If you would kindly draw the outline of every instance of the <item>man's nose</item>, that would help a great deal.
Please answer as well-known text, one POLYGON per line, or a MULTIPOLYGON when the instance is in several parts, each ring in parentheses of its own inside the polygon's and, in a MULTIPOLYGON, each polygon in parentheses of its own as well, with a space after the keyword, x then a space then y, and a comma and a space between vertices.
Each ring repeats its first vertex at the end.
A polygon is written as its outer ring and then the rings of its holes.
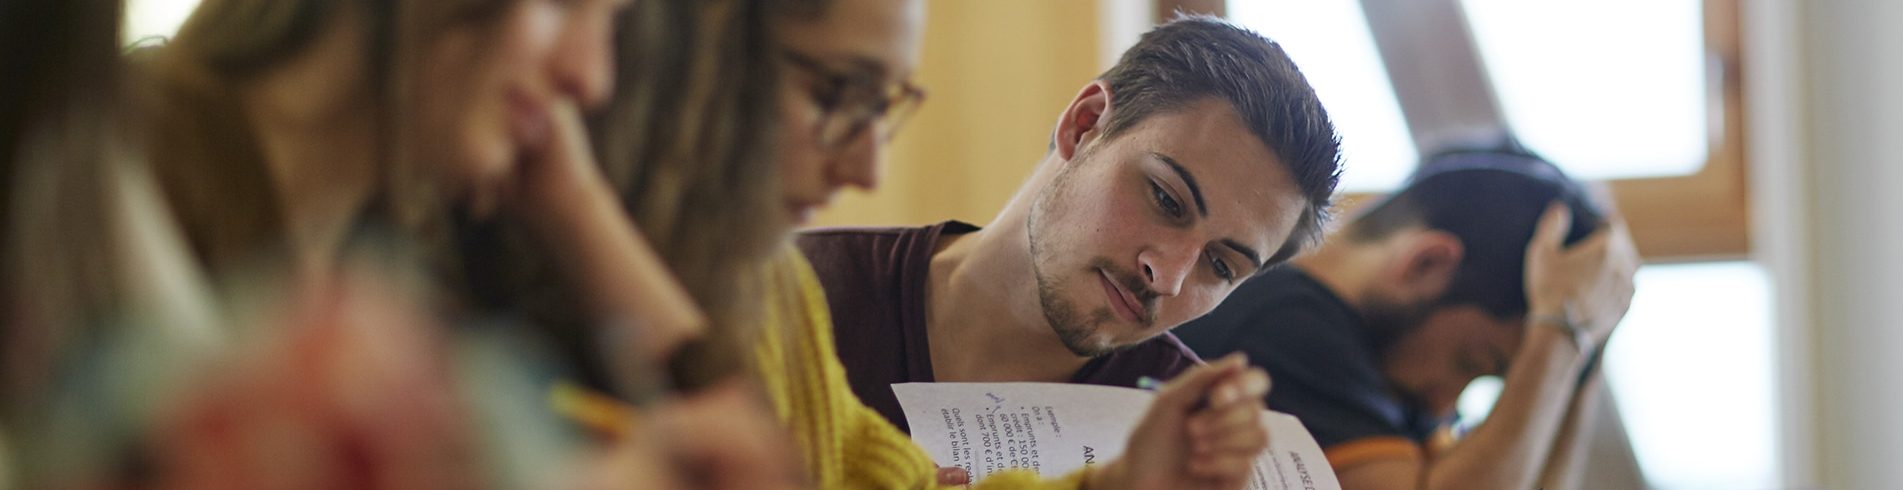
POLYGON ((1148 287, 1160 296, 1174 296, 1180 293, 1183 285, 1194 270, 1200 255, 1200 247, 1174 246, 1150 248, 1139 254, 1138 260, 1148 287))

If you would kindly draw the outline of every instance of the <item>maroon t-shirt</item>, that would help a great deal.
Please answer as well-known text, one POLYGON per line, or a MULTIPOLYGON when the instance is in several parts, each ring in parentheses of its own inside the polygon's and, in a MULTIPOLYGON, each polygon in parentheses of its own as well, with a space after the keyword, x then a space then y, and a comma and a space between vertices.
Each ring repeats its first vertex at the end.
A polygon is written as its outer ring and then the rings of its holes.
MULTIPOLYGON (((826 293, 835 329, 835 344, 853 390, 859 398, 908 434, 910 429, 890 385, 897 383, 934 381, 926 328, 927 280, 930 261, 940 239, 979 230, 977 226, 949 220, 936 225, 914 228, 833 228, 803 232, 795 241, 812 265, 826 293)), ((1133 387, 1141 375, 1168 380, 1202 361, 1173 335, 1166 333, 1129 348, 1093 359, 1071 376, 1072 383, 1133 387)))

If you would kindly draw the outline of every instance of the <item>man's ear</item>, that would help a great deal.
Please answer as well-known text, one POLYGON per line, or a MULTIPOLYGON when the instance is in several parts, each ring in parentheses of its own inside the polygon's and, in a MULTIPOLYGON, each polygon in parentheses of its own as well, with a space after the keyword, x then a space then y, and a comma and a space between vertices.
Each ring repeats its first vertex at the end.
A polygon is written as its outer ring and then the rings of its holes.
POLYGON ((1110 95, 1107 85, 1099 80, 1086 85, 1067 107, 1060 117, 1054 135, 1053 146, 1060 159, 1067 161, 1073 158, 1081 147, 1091 139, 1101 135, 1103 127, 1108 121, 1108 115, 1111 109, 1110 95))
POLYGON ((1436 299, 1443 295, 1457 272, 1464 257, 1464 246, 1457 236, 1437 230, 1418 230, 1412 232, 1397 245, 1390 279, 1397 295, 1411 301, 1426 301, 1436 299))

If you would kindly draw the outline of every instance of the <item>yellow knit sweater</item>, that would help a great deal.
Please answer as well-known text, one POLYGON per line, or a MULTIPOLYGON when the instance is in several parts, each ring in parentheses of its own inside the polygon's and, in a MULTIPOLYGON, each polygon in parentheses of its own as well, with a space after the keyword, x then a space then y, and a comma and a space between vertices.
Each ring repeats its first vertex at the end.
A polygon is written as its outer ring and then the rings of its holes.
MULTIPOLYGON (((756 366, 777 413, 788 427, 818 488, 829 489, 847 488, 894 489, 936 488, 936 468, 930 457, 907 436, 851 393, 843 368, 835 354, 830 316, 824 293, 809 265, 796 249, 788 245, 768 267, 765 284, 769 291, 760 342, 756 346, 756 366)), ((1056 480, 1042 480, 1027 470, 990 475, 976 489, 1081 489, 1084 474, 1081 470, 1056 480)))

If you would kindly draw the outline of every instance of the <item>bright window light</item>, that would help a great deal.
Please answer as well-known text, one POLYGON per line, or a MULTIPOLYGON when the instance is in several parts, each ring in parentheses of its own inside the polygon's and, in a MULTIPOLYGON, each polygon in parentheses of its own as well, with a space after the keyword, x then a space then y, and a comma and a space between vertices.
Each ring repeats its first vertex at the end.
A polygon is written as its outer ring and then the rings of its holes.
POLYGON ((1344 169, 1342 189, 1348 191, 1386 191, 1398 186, 1416 164, 1417 154, 1384 67, 1375 48, 1358 0, 1233 0, 1227 3, 1228 18, 1278 42, 1305 74, 1342 136, 1344 169))
POLYGON ((1748 262, 1646 266, 1636 277, 1637 294, 1627 317, 1609 344, 1604 366, 1643 471, 1655 489, 1774 488, 1780 478, 1775 451, 1773 317, 1771 288, 1762 268, 1748 262))
POLYGON ((123 32, 125 42, 130 43, 153 37, 168 38, 175 34, 179 27, 199 3, 199 0, 128 0, 125 4, 125 12, 123 32))
MULTIPOLYGON (((1775 451, 1773 336, 1770 286, 1762 269, 1748 262, 1646 266, 1636 276, 1637 295, 1627 316, 1607 348, 1604 369, 1641 468, 1651 488, 1662 490, 1776 488, 1779 477, 1775 451)), ((1471 428, 1483 421, 1501 391, 1502 381, 1488 376, 1471 383, 1459 400, 1462 425, 1471 428)))
POLYGON ((1458 418, 1456 423, 1459 427, 1459 432, 1463 433, 1476 427, 1486 419, 1504 387, 1504 380, 1496 376, 1484 376, 1474 380, 1463 390, 1456 403, 1458 418))
POLYGON ((1683 175, 1696 172, 1705 164, 1709 144, 1705 44, 1701 0, 1601 0, 1589 2, 1503 0, 1463 0, 1464 10, 1508 122, 1526 144, 1578 177, 1596 179, 1683 175))

